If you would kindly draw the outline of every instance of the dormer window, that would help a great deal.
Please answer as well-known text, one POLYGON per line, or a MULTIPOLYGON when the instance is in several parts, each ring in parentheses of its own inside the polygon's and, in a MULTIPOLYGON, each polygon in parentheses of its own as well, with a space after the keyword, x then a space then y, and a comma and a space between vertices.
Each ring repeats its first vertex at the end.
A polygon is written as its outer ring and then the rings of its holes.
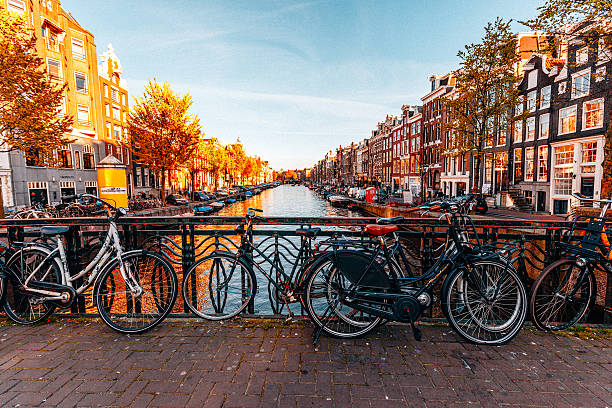
POLYGON ((528 89, 531 89, 536 87, 537 86, 538 72, 537 70, 533 70, 529 72, 528 77, 528 89))
POLYGON ((7 3, 7 10, 20 13, 24 13, 26 9, 25 2, 24 0, 8 0, 7 3))
POLYGON ((44 39, 47 49, 55 51, 59 51, 59 45, 63 40, 65 36, 65 31, 60 27, 49 19, 42 17, 42 36, 44 39))

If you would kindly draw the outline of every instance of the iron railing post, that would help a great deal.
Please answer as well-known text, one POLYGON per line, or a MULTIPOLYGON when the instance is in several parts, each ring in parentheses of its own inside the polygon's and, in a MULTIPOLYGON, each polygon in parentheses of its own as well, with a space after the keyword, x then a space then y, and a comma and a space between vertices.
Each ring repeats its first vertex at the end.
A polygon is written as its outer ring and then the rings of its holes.
MULTIPOLYGON (((74 225, 69 227, 67 234, 65 235, 66 243, 66 254, 69 274, 83 270, 83 255, 81 228, 82 227, 74 225)), ((71 306, 71 313, 86 313, 85 298, 83 294, 79 294, 71 306)), ((80 287, 83 283, 83 277, 74 281, 74 287, 80 287)))

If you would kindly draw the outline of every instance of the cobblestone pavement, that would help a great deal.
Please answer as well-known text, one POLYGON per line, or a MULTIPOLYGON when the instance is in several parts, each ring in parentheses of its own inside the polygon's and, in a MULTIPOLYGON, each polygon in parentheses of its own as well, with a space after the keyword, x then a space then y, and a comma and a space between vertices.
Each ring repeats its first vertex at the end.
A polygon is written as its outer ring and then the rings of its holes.
POLYGON ((93 406, 306 407, 501 406, 508 405, 569 407, 584 406, 595 407, 612 405, 612 340, 601 337, 583 340, 577 338, 542 334, 526 329, 509 345, 497 347, 480 347, 460 341, 447 326, 423 326, 424 342, 415 342, 409 329, 403 326, 386 326, 367 338, 349 341, 323 338, 316 350, 311 343, 312 330, 306 323, 288 327, 273 323, 236 321, 224 324, 195 321, 167 321, 150 333, 138 336, 126 336, 115 333, 98 321, 74 323, 61 321, 37 327, 9 326, 0 327, 0 406, 93 406))

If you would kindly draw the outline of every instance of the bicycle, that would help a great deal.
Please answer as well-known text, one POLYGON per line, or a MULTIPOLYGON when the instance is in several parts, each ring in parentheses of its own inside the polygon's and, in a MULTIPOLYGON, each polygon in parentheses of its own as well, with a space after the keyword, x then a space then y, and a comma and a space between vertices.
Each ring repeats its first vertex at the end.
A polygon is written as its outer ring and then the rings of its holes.
POLYGON ((597 202, 603 204, 599 216, 595 217, 585 216, 575 216, 566 242, 561 243, 560 248, 563 252, 563 257, 547 266, 533 284, 530 296, 530 317, 534 324, 541 330, 550 331, 565 330, 586 317, 596 298, 597 285, 594 271, 599 269, 612 274, 612 258, 605 228, 607 220, 605 216, 612 203, 612 200, 602 199, 593 199, 574 193, 574 197, 582 201, 597 202), (579 235, 575 235, 578 225, 584 222, 588 223, 579 235))
POLYGON ((477 344, 505 344, 520 331, 526 316, 527 293, 522 280, 512 265, 497 253, 483 250, 478 241, 472 242, 467 239, 470 231, 461 226, 471 224, 472 232, 477 236, 470 217, 460 212, 461 203, 439 201, 420 207, 427 210, 441 209, 448 224, 447 236, 444 251, 432 267, 422 274, 415 276, 412 272, 399 240, 397 224, 403 221, 402 217, 378 219, 377 224, 367 225, 366 231, 380 240, 374 254, 352 249, 336 249, 324 255, 318 263, 312 266, 306 279, 305 300, 306 312, 317 328, 314 338, 315 344, 323 332, 333 337, 352 338, 364 336, 386 320, 405 322, 411 325, 415 339, 420 340, 422 336, 415 323, 426 309, 433 305, 433 287, 445 276, 441 294, 443 312, 453 329, 463 338, 477 344), (404 271, 395 271, 392 262, 393 258, 401 260, 404 271), (393 242, 389 247, 384 236, 392 236, 393 242))
POLYGON ((107 207, 109 224, 104 241, 92 260, 80 271, 73 273, 69 265, 62 236, 70 231, 68 226, 45 226, 40 229, 41 236, 52 242, 47 244, 34 243, 26 245, 11 256, 7 263, 8 272, 3 280, 7 293, 3 308, 10 319, 21 324, 30 324, 42 322, 58 308, 69 308, 77 297, 93 286, 93 300, 103 321, 114 330, 124 333, 141 333, 153 328, 163 320, 173 308, 177 295, 178 281, 174 269, 161 255, 143 250, 123 251, 116 222, 127 213, 124 209, 116 207, 101 198, 86 193, 74 197, 91 199, 107 207))
POLYGON ((195 315, 208 320, 222 320, 231 318, 244 311, 257 292, 256 269, 269 281, 268 291, 274 313, 278 313, 286 305, 291 319, 293 315, 289 305, 301 300, 301 284, 304 274, 317 258, 313 251, 312 242, 320 232, 320 228, 298 228, 295 233, 302 238, 297 258, 291 271, 287 272, 279 258, 268 256, 252 242, 253 221, 265 219, 255 214, 261 209, 248 208, 244 222, 235 229, 242 239, 236 253, 218 249, 199 260, 186 272, 183 282, 183 296, 187 306, 195 315), (269 264, 270 270, 266 271, 261 264, 269 264), (261 262, 254 262, 254 257, 261 257, 261 262))

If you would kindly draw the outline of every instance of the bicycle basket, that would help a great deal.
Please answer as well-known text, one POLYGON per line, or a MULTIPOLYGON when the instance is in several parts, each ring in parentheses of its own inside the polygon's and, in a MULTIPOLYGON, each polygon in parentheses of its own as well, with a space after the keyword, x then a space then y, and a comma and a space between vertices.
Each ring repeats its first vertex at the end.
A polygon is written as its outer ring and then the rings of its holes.
POLYGON ((612 220, 600 217, 581 215, 575 218, 565 242, 561 243, 563 248, 567 251, 581 255, 592 257, 597 257, 602 256, 607 259, 611 259, 612 256, 608 233, 605 228, 607 223, 611 222, 612 220))
POLYGON ((387 274, 379 263, 372 260, 372 258, 359 252, 347 250, 338 250, 335 254, 335 263, 343 277, 346 277, 352 283, 357 285, 382 289, 392 289, 392 284, 387 274))

